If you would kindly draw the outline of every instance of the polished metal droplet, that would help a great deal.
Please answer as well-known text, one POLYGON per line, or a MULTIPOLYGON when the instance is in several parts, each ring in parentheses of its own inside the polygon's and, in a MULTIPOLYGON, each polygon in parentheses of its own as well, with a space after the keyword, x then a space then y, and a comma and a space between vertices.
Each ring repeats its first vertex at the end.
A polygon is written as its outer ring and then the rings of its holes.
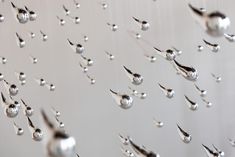
POLYGON ((67 40, 68 42, 73 51, 79 54, 82 54, 85 50, 85 48, 80 44, 76 44, 72 42, 68 39, 67 40))
POLYGON ((134 153, 127 149, 121 148, 121 150, 124 156, 129 157, 135 157, 134 153))
POLYGON ((63 6, 62 6, 66 16, 69 16, 70 14, 70 10, 68 10, 65 6, 64 4, 63 6))
POLYGON ((110 89, 110 92, 112 96, 115 100, 118 105, 123 109, 128 109, 132 107, 133 105, 133 98, 130 96, 126 94, 122 94, 115 92, 114 91, 110 89))
POLYGON ((10 118, 14 118, 18 115, 19 111, 19 107, 15 104, 10 104, 6 106, 5 107, 5 112, 6 116, 10 118))
POLYGON ((33 10, 29 10, 28 7, 25 6, 25 10, 28 12, 29 16, 29 20, 31 21, 35 21, 37 17, 37 15, 33 10))
POLYGON ((146 31, 150 28, 150 24, 146 21, 142 20, 144 21, 138 19, 134 17, 132 17, 135 21, 139 23, 142 31, 146 31))
POLYGON ((198 45, 197 50, 200 52, 202 52, 204 48, 202 45, 198 45))
POLYGON ((24 134, 24 130, 20 127, 14 122, 13 125, 16 135, 20 136, 24 134))
POLYGON ((212 145, 215 150, 220 156, 218 157, 224 157, 225 156, 225 152, 221 150, 216 147, 215 146, 214 144, 212 145))
POLYGON ((38 60, 36 57, 30 56, 30 59, 33 64, 37 64, 38 60))
POLYGON ((191 109, 193 111, 197 110, 198 108, 198 104, 195 102, 191 100, 185 95, 184 94, 185 100, 185 101, 187 104, 190 110, 191 109))
POLYGON ((132 84, 137 85, 139 85, 143 83, 143 76, 137 73, 133 73, 131 70, 124 66, 123 66, 127 76, 128 76, 132 83, 132 84))
POLYGON ((83 55, 81 55, 81 57, 85 65, 86 64, 88 66, 92 66, 94 63, 92 59, 88 58, 83 55))
POLYGON ((45 86, 46 84, 46 83, 45 79, 41 78, 39 79, 35 79, 36 82, 41 86, 45 86))
POLYGON ((42 36, 42 40, 45 41, 49 40, 48 39, 48 36, 44 33, 41 31, 40 32, 42 36))
POLYGON ((16 33, 17 45, 21 48, 25 47, 26 43, 20 36, 18 33, 16 33))
POLYGON ((210 108, 210 106, 211 108, 213 104, 205 99, 203 97, 202 100, 205 104, 206 102, 206 107, 210 108))
POLYGON ((88 72, 88 67, 87 67, 83 65, 81 64, 83 63, 79 63, 80 66, 83 72, 86 73, 88 72))
POLYGON ((0 74, 0 81, 3 81, 4 80, 4 76, 1 72, 0 74))
POLYGON ((164 125, 165 124, 161 121, 159 121, 154 118, 153 120, 155 125, 159 128, 163 127, 164 125))
POLYGON ((115 24, 113 24, 107 23, 108 26, 110 26, 111 30, 114 32, 118 30, 118 26, 115 24))
POLYGON ((53 107, 51 108, 53 113, 55 117, 60 117, 61 113, 53 107))
POLYGON ((82 21, 81 20, 79 17, 75 16, 76 17, 70 16, 69 15, 70 19, 75 23, 73 24, 78 24, 82 21))
POLYGON ((222 79, 220 76, 216 76, 215 74, 211 73, 212 77, 216 80, 217 83, 220 83, 222 79))
POLYGON ((152 55, 145 54, 145 57, 152 63, 154 63, 156 61, 156 57, 152 55))
POLYGON ((225 33, 224 36, 229 42, 234 42, 235 40, 235 35, 233 34, 229 34, 225 33))
POLYGON ((158 84, 160 89, 162 90, 166 97, 170 99, 174 97, 175 93, 173 89, 169 88, 167 88, 163 86, 159 83, 158 84))
POLYGON ((62 26, 64 26, 66 22, 64 22, 66 21, 58 16, 56 16, 59 21, 59 24, 62 26))
POLYGON ((116 57, 112 54, 106 51, 105 52, 109 58, 109 60, 114 60, 115 58, 116 57))
POLYGON ((220 46, 217 44, 213 44, 209 42, 204 39, 203 40, 206 45, 211 51, 216 53, 220 50, 220 46))
POLYGON ((177 52, 171 49, 168 49, 164 51, 165 50, 161 50, 155 47, 153 48, 157 51, 158 55, 162 56, 164 58, 169 61, 173 61, 176 57, 177 56, 177 52))
POLYGON ((87 78, 89 79, 91 85, 95 84, 96 82, 96 80, 87 74, 87 78))
POLYGON ((225 35, 224 34, 230 26, 230 19, 224 14, 218 11, 211 12, 209 13, 205 10, 199 9, 195 7, 190 4, 189 3, 189 7, 192 12, 192 14, 195 19, 201 26, 206 32, 208 34, 213 37, 217 37, 225 35))
POLYGON ((4 22, 4 18, 5 19, 3 15, 1 13, 0 16, 0 22, 4 22))
POLYGON ((199 93, 201 97, 205 97, 207 95, 207 91, 199 88, 195 83, 194 85, 195 87, 199 93))
POLYGON ((198 77, 198 73, 196 69, 192 67, 187 67, 189 66, 182 65, 175 60, 172 62, 173 67, 176 69, 177 73, 181 74, 184 78, 190 81, 197 81, 198 77))
POLYGON ((77 10, 78 9, 80 8, 80 3, 75 0, 73 0, 74 2, 74 4, 77 10))
POLYGON ((46 87, 51 91, 55 91, 56 88, 54 84, 52 84, 46 83, 46 87))
POLYGON ((0 57, 1 61, 2 64, 6 64, 7 63, 7 59, 4 57, 0 57))
POLYGON ((4 84, 6 88, 7 89, 10 96, 16 96, 17 95, 19 90, 17 86, 15 84, 11 84, 5 80, 4 79, 4 84))
POLYGON ((189 133, 185 132, 177 123, 177 130, 180 137, 183 142, 187 144, 191 142, 192 138, 192 137, 189 133))
POLYGON ((24 115, 28 117, 31 117, 32 116, 34 112, 33 108, 32 108, 29 106, 21 99, 22 104, 23 102, 24 108, 24 115))
POLYGON ((29 20, 29 14, 25 9, 16 7, 16 5, 12 2, 11 1, 11 5, 13 9, 17 22, 20 22, 18 23, 24 24, 28 22, 29 20))
POLYGON ((140 93, 136 90, 130 87, 128 87, 131 91, 133 96, 135 96, 141 99, 145 99, 147 96, 147 94, 143 92, 140 93))
POLYGON ((31 39, 35 38, 36 36, 34 32, 29 32, 29 37, 30 35, 31 39))

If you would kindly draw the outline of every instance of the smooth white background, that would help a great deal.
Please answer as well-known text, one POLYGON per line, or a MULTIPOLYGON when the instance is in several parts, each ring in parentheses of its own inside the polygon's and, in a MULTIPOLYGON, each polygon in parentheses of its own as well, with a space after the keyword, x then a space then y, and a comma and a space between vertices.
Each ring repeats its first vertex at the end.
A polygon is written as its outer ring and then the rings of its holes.
MULTIPOLYGON (((9 1, 0 4, 0 13, 4 15, 5 21, 0 24, 0 39, 1 45, 0 54, 8 59, 8 63, 0 66, 0 72, 4 74, 6 80, 17 84, 20 91, 16 99, 22 98, 36 111, 32 119, 36 126, 41 126, 39 108, 44 108, 51 117, 50 107, 53 106, 62 113, 60 120, 64 122, 67 131, 77 139, 77 150, 80 155, 89 157, 96 156, 122 156, 120 149, 121 144, 118 138, 118 133, 131 136, 137 144, 143 145, 164 157, 171 156, 191 157, 206 156, 201 144, 209 145, 214 144, 219 148, 225 151, 226 156, 234 156, 235 152, 226 138, 235 138, 234 102, 235 98, 234 87, 234 71, 235 67, 234 58, 234 43, 230 43, 223 38, 212 38, 205 34, 192 18, 189 11, 186 0, 159 0, 155 2, 151 0, 107 0, 108 8, 104 11, 98 0, 79 0, 81 7, 76 10, 72 0, 48 0, 32 1, 26 0, 13 2, 20 7, 27 6, 38 14, 38 19, 34 22, 29 22, 25 24, 16 23, 9 1), (198 86, 208 91, 207 99, 213 103, 213 107, 208 109, 200 98, 192 83, 177 75, 170 63, 158 56, 155 63, 150 63, 143 54, 156 54, 150 45, 141 40, 137 41, 128 32, 132 30, 141 33, 144 40, 161 49, 166 49, 175 46, 184 52, 177 60, 183 64, 194 66, 199 72, 198 86), (128 85, 149 95, 145 101, 134 97, 134 106, 128 110, 120 109, 110 95, 109 88, 129 94, 128 85), (96 85, 91 85, 79 66, 80 56, 72 51, 67 42, 67 38, 83 44, 86 49, 84 55, 94 60, 94 66, 89 69, 89 74, 96 79, 96 85), (143 75, 144 83, 137 87, 131 84, 124 72, 123 65, 143 75), (202 43, 202 38, 221 45, 221 51, 217 54, 212 52, 204 46, 204 52, 197 52, 197 46, 202 43), (193 139, 190 144, 185 144, 180 140, 176 128, 176 123, 190 133, 193 139), (52 92, 45 88, 39 86, 33 79, 41 77, 56 85, 56 91, 52 92), (173 99, 167 99, 158 87, 157 82, 174 89, 176 93, 173 99), (137 24, 133 21, 132 16, 149 21, 151 28, 146 32, 142 32, 137 24), (77 26, 67 17, 65 17, 62 7, 63 3, 71 11, 71 15, 81 17, 81 23, 77 26), (200 108, 194 112, 189 110, 184 100, 183 94, 198 102, 200 108), (27 76, 27 83, 24 87, 19 84, 15 75, 14 71, 23 71, 27 76), (15 32, 19 33, 26 42, 26 47, 21 49, 16 45, 15 32), (164 122, 164 128, 157 128, 152 121, 154 117, 164 122), (112 32, 106 24, 108 22, 117 24, 119 28, 117 32, 112 32), (222 82, 218 84, 211 76, 211 72, 222 76, 222 82), (104 51, 106 50, 115 55, 115 61, 109 61, 104 51), (48 35, 48 41, 42 42, 39 29, 48 35), (38 58, 38 64, 33 65, 29 58, 29 54, 38 58), (66 20, 65 26, 60 26, 56 15, 66 20), (33 31, 36 35, 36 39, 30 39, 28 32, 33 31), (90 40, 85 44, 83 40, 83 35, 87 35, 90 40)), ((26 118, 22 113, 15 119, 6 118, 1 108, 0 121, 0 155, 6 157, 20 157, 29 156, 40 157, 45 156, 42 144, 32 140, 28 130, 26 118), (13 121, 24 128, 25 134, 20 137, 14 134, 13 121)), ((235 33, 234 25, 235 17, 233 8, 235 4, 233 0, 202 0, 198 1, 194 0, 192 4, 198 7, 206 7, 208 11, 219 10, 226 13, 230 18, 233 24, 227 33, 235 33)), ((1 91, 5 92, 1 82, 1 91)))

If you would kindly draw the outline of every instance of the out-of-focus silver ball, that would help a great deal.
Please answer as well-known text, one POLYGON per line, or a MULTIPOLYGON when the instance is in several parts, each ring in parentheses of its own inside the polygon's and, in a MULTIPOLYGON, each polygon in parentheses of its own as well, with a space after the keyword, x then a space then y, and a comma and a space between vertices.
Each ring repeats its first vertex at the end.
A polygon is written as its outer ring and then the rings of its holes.
POLYGON ((140 39, 141 38, 141 34, 137 33, 135 35, 136 39, 140 39))
POLYGON ((194 111, 198 109, 198 104, 197 103, 193 105, 192 103, 189 107, 192 111, 194 111))
POLYGON ((4 76, 1 72, 0 75, 0 81, 4 80, 4 76))
POLYGON ((139 97, 141 98, 139 99, 144 99, 148 96, 147 95, 146 93, 140 93, 139 97))
POLYGON ((18 9, 18 13, 17 13, 16 17, 19 23, 24 24, 28 22, 29 20, 29 14, 26 10, 22 9, 18 9))
POLYGON ((220 36, 224 35, 225 31, 226 32, 230 25, 230 19, 223 14, 219 12, 216 12, 212 13, 208 15, 209 17, 207 21, 206 22, 207 29, 206 31, 209 35, 214 36, 220 36))
POLYGON ((88 40, 88 36, 84 36, 84 41, 87 42, 88 40))
POLYGON ((199 52, 203 51, 204 48, 202 47, 204 46, 198 45, 198 50, 199 52))
POLYGON ((11 84, 9 88, 9 94, 12 96, 16 96, 17 95, 19 90, 18 91, 18 87, 14 84, 11 84))
POLYGON ((35 21, 37 17, 37 14, 33 11, 29 11, 29 20, 31 21, 35 21))
POLYGON ((18 46, 21 48, 25 47, 26 43, 24 40, 20 40, 22 41, 19 41, 18 46))
POLYGON ((120 105, 121 103, 120 107, 124 109, 128 109, 132 107, 133 105, 133 98, 127 95, 122 95, 122 98, 120 100, 120 105))
POLYGON ((74 17, 74 22, 75 24, 79 24, 81 20, 80 19, 79 17, 74 17))
POLYGON ((36 33, 30 32, 30 36, 32 39, 35 38, 36 35, 34 34, 36 33))
POLYGON ((69 137, 67 138, 62 139, 60 138, 55 138, 54 140, 54 138, 49 141, 47 145, 47 149, 48 155, 50 155, 52 157, 72 157, 76 155, 75 149, 76 145, 76 142, 74 138, 73 137, 69 137))
POLYGON ((48 87, 50 91, 54 91, 56 89, 55 85, 51 84, 48 86, 48 87))
POLYGON ((88 59, 87 60, 87 64, 86 62, 87 66, 92 66, 94 62, 92 61, 94 60, 88 59))
POLYGON ((211 106, 212 108, 212 103, 211 102, 207 102, 206 105, 206 107, 210 108, 211 106))
POLYGON ((104 10, 107 9, 108 5, 106 3, 102 3, 102 7, 104 10))
POLYGON ((21 82, 22 81, 26 79, 26 74, 22 72, 20 72, 18 78, 21 82))
POLYGON ((207 91, 205 90, 201 90, 200 95, 201 97, 205 97, 207 95, 207 91))
POLYGON ((6 64, 7 63, 7 59, 4 57, 1 58, 2 64, 6 64))
POLYGON ((19 107, 18 107, 14 104, 9 104, 5 109, 5 113, 7 117, 12 118, 14 118, 18 115, 19 111, 19 107))
POLYGON ((46 81, 45 80, 41 78, 40 80, 39 78, 39 84, 40 86, 44 86, 46 83, 46 81))
POLYGON ((115 32, 116 31, 118 30, 118 26, 116 24, 112 24, 111 29, 111 30, 115 32))
POLYGON ((37 128, 36 128, 33 133, 32 135, 32 139, 36 141, 41 141, 42 140, 44 135, 41 129, 37 128))
POLYGON ((45 34, 43 34, 42 39, 43 41, 47 41, 48 40, 48 36, 45 34))
POLYGON ((90 82, 91 84, 95 84, 96 82, 96 80, 92 78, 91 77, 90 82))
POLYGON ((60 19, 60 25, 63 26, 66 24, 65 20, 64 19, 60 19))
POLYGON ((18 128, 16 132, 17 135, 20 136, 24 134, 24 130, 22 128, 18 128))
POLYGON ((1 13, 0 15, 0 22, 3 22, 5 18, 4 17, 1 13))

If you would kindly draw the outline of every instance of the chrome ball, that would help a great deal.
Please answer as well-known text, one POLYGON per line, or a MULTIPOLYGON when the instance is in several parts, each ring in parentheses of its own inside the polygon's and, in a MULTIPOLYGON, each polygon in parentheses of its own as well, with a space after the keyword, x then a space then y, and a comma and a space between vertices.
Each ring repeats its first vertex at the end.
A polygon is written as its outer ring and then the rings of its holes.
POLYGON ((120 107, 124 109, 128 109, 132 107, 133 105, 133 98, 127 95, 123 95, 120 101, 120 105, 121 103, 120 107))

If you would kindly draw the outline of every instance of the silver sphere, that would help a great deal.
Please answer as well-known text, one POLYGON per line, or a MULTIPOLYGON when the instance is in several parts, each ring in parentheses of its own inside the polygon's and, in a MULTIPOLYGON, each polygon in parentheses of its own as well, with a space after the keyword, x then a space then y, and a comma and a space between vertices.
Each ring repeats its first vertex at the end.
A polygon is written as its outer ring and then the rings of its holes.
POLYGON ((50 155, 52 157, 71 157, 75 155, 76 154, 75 152, 76 142, 74 138, 72 137, 68 137, 66 138, 61 138, 51 139, 47 144, 47 148, 46 146, 47 150, 49 156, 50 155))
POLYGON ((6 116, 10 118, 14 118, 18 115, 19 111, 19 106, 18 108, 15 104, 11 104, 9 105, 5 108, 5 112, 6 116))
POLYGON ((206 107, 208 108, 212 107, 212 103, 211 102, 207 102, 206 107))
POLYGON ((44 86, 46 83, 46 81, 45 80, 41 78, 40 80, 39 78, 39 84, 40 86, 44 86))
POLYGON ((173 89, 168 89, 166 95, 167 98, 173 98, 175 93, 173 89))
POLYGON ((26 79, 26 77, 25 73, 21 72, 20 71, 18 78, 21 82, 22 81, 26 79))
POLYGON ((140 85, 143 81, 143 77, 142 76, 138 74, 134 74, 133 77, 132 83, 135 85, 140 85))
POLYGON ((33 133, 32 135, 32 139, 36 141, 41 141, 42 140, 44 135, 41 129, 37 128, 36 128, 33 133))
POLYGON ((4 17, 1 13, 0 15, 0 22, 3 22, 5 18, 4 17))
POLYGON ((141 38, 141 34, 137 33, 135 35, 136 39, 140 39, 141 38))
POLYGON ((24 130, 22 128, 18 128, 16 132, 17 135, 20 136, 24 134, 24 130))
POLYGON ((49 40, 48 39, 48 36, 45 34, 43 34, 42 40, 45 41, 49 40))
POLYGON ((83 53, 85 49, 81 44, 77 44, 76 47, 76 53, 81 54, 83 53))
POLYGON ((55 85, 51 84, 48 86, 50 91, 55 91, 56 88, 55 85))
POLYGON ((206 90, 202 90, 201 89, 200 94, 201 97, 205 97, 207 95, 207 91, 206 90))
POLYGON ((144 21, 143 21, 141 25, 141 30, 146 31, 150 28, 150 24, 148 22, 144 21))
POLYGON ((0 81, 4 80, 4 76, 1 72, 0 75, 0 81))
POLYGON ((77 24, 79 24, 81 20, 80 19, 79 17, 75 17, 74 19, 74 23, 77 24))
POLYGON ((4 57, 2 57, 1 60, 2 60, 2 64, 6 64, 7 63, 7 59, 4 57))
POLYGON ((87 60, 87 64, 86 62, 87 66, 92 66, 94 62, 92 61, 94 60, 88 59, 87 60))
POLYGON ((18 87, 14 84, 11 84, 9 88, 9 94, 12 96, 16 96, 17 95, 19 90, 18 91, 18 87))
POLYGON ((132 107, 133 105, 133 98, 127 95, 122 95, 122 97, 120 101, 120 105, 121 103, 120 107, 124 109, 128 109, 132 107))
POLYGON ((64 19, 60 19, 60 25, 63 26, 66 24, 65 20, 64 19))
POLYGON ((88 40, 88 36, 84 36, 84 41, 87 42, 88 40))
POLYGON ((139 97, 141 98, 139 99, 144 99, 148 96, 147 95, 146 93, 140 93, 139 97))
POLYGON ((209 18, 206 22, 207 29, 206 31, 209 35, 214 36, 220 36, 224 35, 225 31, 226 32, 230 25, 230 19, 221 13, 219 12, 216 12, 209 14, 209 18))
POLYGON ((19 42, 18 45, 20 48, 26 47, 25 46, 26 44, 27 43, 23 40, 19 42))
POLYGON ((190 143, 192 139, 191 135, 187 136, 185 136, 183 140, 184 143, 190 143))
POLYGON ((29 20, 31 21, 35 21, 37 17, 37 14, 33 11, 29 11, 29 20))
POLYGON ((31 107, 27 106, 25 110, 24 111, 25 116, 30 117, 33 115, 34 111, 31 107))
POLYGON ((204 48, 202 47, 204 46, 198 45, 198 50, 199 52, 203 51, 204 48))
POLYGON ((96 80, 94 79, 90 79, 90 83, 93 84, 97 83, 96 82, 96 80))
POLYGON ((113 24, 111 28, 111 30, 115 32, 116 31, 118 30, 118 26, 115 24, 113 24))
POLYGON ((169 49, 167 50, 166 51, 166 60, 171 61, 175 59, 177 54, 176 53, 176 52, 170 49, 169 49))
POLYGON ((197 103, 193 105, 188 106, 190 107, 189 108, 193 111, 197 110, 198 108, 198 104, 197 103))
POLYGON ((28 22, 29 20, 29 14, 26 10, 22 9, 18 9, 18 13, 17 13, 16 17, 19 23, 24 24, 28 22))

